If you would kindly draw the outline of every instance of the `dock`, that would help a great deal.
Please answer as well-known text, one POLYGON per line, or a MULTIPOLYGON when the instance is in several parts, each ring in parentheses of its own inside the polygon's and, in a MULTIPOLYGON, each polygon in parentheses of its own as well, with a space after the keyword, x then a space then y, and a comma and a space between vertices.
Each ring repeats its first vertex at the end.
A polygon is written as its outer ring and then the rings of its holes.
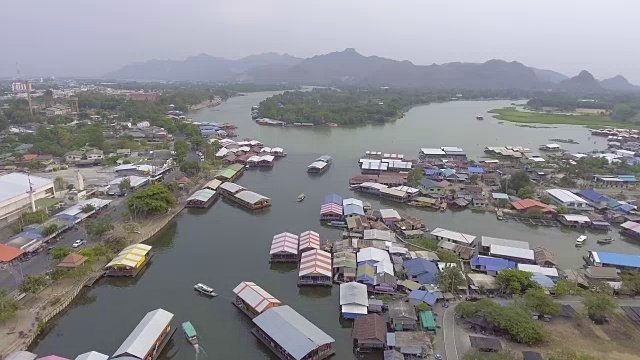
POLYGON ((527 225, 535 225, 553 227, 558 227, 561 225, 556 221, 552 220, 527 218, 519 217, 503 216, 502 219, 503 221, 520 223, 527 225))

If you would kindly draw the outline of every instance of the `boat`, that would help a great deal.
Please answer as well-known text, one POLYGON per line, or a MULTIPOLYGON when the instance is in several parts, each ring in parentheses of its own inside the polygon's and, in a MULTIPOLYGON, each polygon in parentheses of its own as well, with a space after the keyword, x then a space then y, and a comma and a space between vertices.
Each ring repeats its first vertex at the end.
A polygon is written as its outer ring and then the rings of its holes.
POLYGON ((184 332, 185 336, 190 344, 195 345, 197 345, 199 341, 198 340, 198 336, 195 329, 191 323, 190 321, 185 321, 187 322, 182 323, 182 328, 184 332))
POLYGON ((616 240, 611 237, 606 238, 598 239, 597 242, 599 244, 608 244, 613 242, 614 241, 616 240))
POLYGON ((302 202, 305 198, 305 194, 303 193, 301 194, 297 197, 297 201, 300 202, 302 202))
POLYGON ((439 211, 440 210, 442 212, 446 211, 448 206, 448 205, 446 201, 443 201, 440 205, 439 211))
POLYGON ((216 297, 218 294, 214 292, 214 289, 210 287, 200 283, 194 285, 194 289, 199 292, 205 295, 213 297, 216 297))
POLYGON ((328 224, 329 226, 341 228, 346 228, 347 226, 346 222, 342 221, 330 221, 328 224))
POLYGON ((584 245, 585 241, 587 240, 587 236, 585 235, 581 235, 581 236, 577 238, 575 244, 576 246, 580 246, 584 245))
POLYGON ((476 120, 483 120, 484 119, 482 115, 477 115, 476 118, 476 120))

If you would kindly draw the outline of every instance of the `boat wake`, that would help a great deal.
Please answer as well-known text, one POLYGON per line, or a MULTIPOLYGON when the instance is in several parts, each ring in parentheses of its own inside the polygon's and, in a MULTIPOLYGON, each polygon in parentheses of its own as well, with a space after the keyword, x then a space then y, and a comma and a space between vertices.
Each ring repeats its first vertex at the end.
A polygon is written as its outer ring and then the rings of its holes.
POLYGON ((194 344, 195 356, 195 360, 198 360, 201 353, 205 357, 207 357, 207 354, 203 347, 202 347, 198 344, 194 344))

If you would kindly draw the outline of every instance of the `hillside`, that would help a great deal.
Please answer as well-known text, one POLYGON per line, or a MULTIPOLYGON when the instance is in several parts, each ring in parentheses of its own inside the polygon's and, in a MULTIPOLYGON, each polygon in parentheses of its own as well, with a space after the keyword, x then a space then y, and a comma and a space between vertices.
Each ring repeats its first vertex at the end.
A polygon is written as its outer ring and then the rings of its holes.
POLYGON ((606 89, 616 91, 639 91, 640 88, 632 84, 624 77, 620 75, 615 76, 615 77, 607 79, 601 81, 601 86, 606 89))
POLYGON ((599 81, 594 78, 592 74, 585 70, 582 70, 577 76, 566 79, 559 82, 555 88, 556 90, 568 92, 573 93, 600 93, 604 91, 604 89, 601 85, 599 81))

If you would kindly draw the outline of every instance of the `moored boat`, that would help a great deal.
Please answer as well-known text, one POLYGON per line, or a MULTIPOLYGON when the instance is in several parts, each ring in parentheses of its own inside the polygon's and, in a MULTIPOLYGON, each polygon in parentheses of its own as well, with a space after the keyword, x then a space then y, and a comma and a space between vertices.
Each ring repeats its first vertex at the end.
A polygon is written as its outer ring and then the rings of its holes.
POLYGON ((300 194, 297 198, 297 201, 300 202, 302 202, 305 198, 306 197, 304 193, 300 194))
POLYGON ((191 323, 190 321, 185 321, 187 322, 182 323, 182 328, 185 335, 185 336, 190 344, 195 345, 199 343, 198 336, 195 329, 191 323))
POLYGON ((587 237, 586 235, 582 235, 576 239, 575 246, 583 246, 587 239, 587 237))
POLYGON ((199 292, 205 295, 213 297, 217 296, 218 294, 214 292, 214 289, 206 285, 199 283, 195 285, 194 284, 194 289, 199 292))
POLYGON ((443 212, 447 210, 448 205, 446 201, 443 201, 440 206, 440 211, 443 212))
POLYGON ((614 242, 612 241, 616 241, 611 237, 606 238, 598 239, 597 242, 599 244, 608 244, 614 242))
POLYGON ((346 228, 347 226, 346 222, 342 221, 330 221, 328 224, 329 226, 341 228, 346 228))
POLYGON ((483 120, 484 119, 482 115, 477 115, 476 118, 476 120, 483 120))

